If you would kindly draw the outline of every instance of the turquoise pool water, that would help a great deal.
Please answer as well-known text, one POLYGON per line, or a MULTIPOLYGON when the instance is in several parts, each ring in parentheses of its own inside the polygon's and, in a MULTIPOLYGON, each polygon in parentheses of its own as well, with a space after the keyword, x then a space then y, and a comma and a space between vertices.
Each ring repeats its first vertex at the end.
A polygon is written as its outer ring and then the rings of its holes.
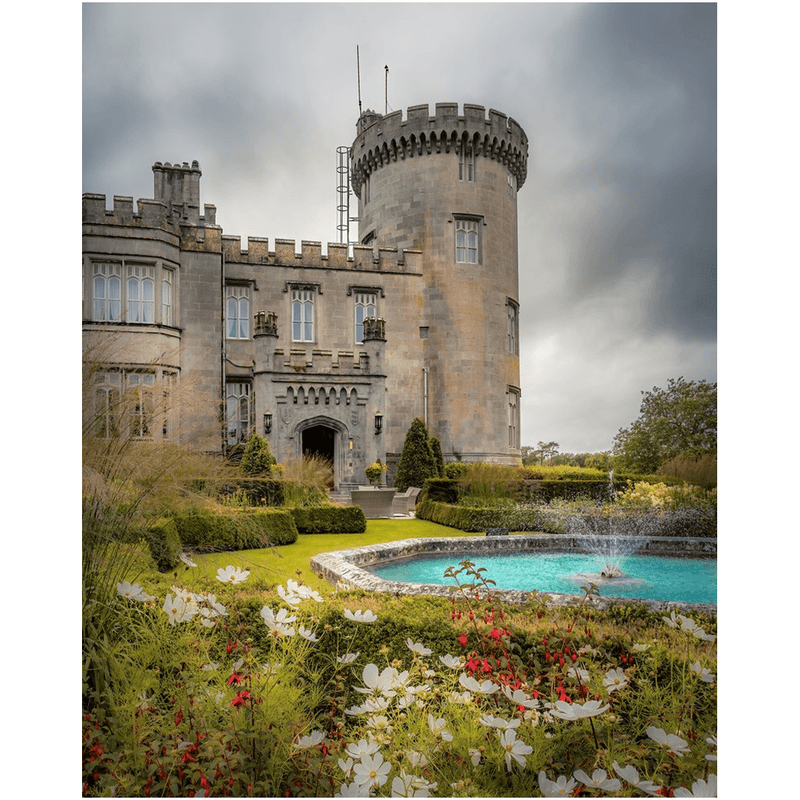
MULTIPOLYGON (((598 573, 601 567, 594 556, 580 554, 534 553, 466 556, 457 553, 441 556, 423 556, 395 561, 372 570, 378 577, 392 581, 446 585, 454 585, 453 580, 443 576, 448 566, 458 567, 460 561, 468 557, 479 567, 486 567, 485 577, 495 581, 495 588, 568 594, 582 594, 580 587, 587 580, 575 582, 568 577, 581 573, 598 573)), ((621 566, 625 575, 643 582, 627 585, 608 582, 598 586, 601 596, 625 597, 664 601, 707 603, 717 603, 716 559, 678 558, 634 555, 628 557, 621 566)))

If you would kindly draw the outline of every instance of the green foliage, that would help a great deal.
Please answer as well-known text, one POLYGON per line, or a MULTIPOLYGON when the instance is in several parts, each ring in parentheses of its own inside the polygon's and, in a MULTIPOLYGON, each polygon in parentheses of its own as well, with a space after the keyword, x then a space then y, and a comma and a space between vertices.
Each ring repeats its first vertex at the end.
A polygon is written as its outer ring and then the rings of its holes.
POLYGON ((253 549, 275 545, 287 545, 297 540, 298 532, 291 515, 287 510, 272 509, 219 513, 206 509, 200 508, 190 512, 178 513, 172 517, 183 548, 199 552, 208 551, 225 551, 253 549))
MULTIPOLYGON (((423 492, 420 496, 420 502, 426 499, 438 502, 456 504, 458 501, 461 484, 456 478, 446 477, 448 478, 432 478, 427 480, 423 492)), ((454 466, 466 469, 466 464, 448 464, 447 467, 454 466)))
POLYGON ((716 455, 717 443, 717 383, 686 381, 681 377, 669 380, 666 390, 655 386, 651 392, 643 392, 639 418, 628 427, 619 431, 614 440, 613 449, 614 464, 618 469, 641 472, 654 472, 665 462, 681 455, 697 458, 716 455))
POLYGON ((269 477, 253 476, 246 478, 232 478, 216 484, 214 491, 221 500, 235 496, 243 499, 241 505, 250 506, 283 506, 284 492, 284 481, 269 477))
POLYGON ((698 458, 688 455, 679 455, 664 462, 657 471, 660 476, 670 477, 706 489, 717 488, 717 461, 716 456, 707 455, 698 458))
POLYGON ((468 506, 478 506, 484 508, 509 505, 522 496, 522 482, 519 470, 512 466, 492 464, 483 462, 466 463, 466 472, 460 480, 461 488, 459 495, 459 503, 468 506))
POLYGON ((416 514, 417 519, 426 520, 467 532, 483 532, 490 528, 507 528, 511 531, 550 531, 550 518, 540 507, 524 508, 516 506, 504 507, 480 507, 448 504, 431 500, 425 500, 417 505, 416 514))
POLYGON ((250 476, 268 474, 277 461, 271 451, 268 439, 263 438, 257 434, 251 437, 246 446, 243 453, 240 464, 241 471, 246 475, 250 476))
POLYGON ((413 486, 423 488, 427 479, 439 477, 438 467, 431 446, 427 430, 424 421, 419 418, 415 418, 406 435, 393 483, 398 492, 403 492, 413 486))
POLYGON ((434 477, 445 477, 444 468, 444 460, 440 440, 435 436, 431 435, 429 438, 430 445, 437 471, 437 475, 434 477))
POLYGON ((366 520, 363 510, 357 506, 336 506, 331 505, 322 507, 294 508, 290 509, 291 515, 300 534, 337 534, 362 533, 366 531, 366 520))
POLYGON ((171 570, 178 564, 183 547, 174 518, 167 518, 154 523, 146 529, 144 537, 148 545, 153 560, 160 572, 165 572, 171 570))
POLYGON ((306 455, 301 458, 288 460, 284 466, 282 477, 284 505, 290 507, 309 507, 325 505, 330 503, 326 489, 333 484, 333 470, 329 461, 318 455, 306 455))
POLYGON ((462 477, 466 474, 467 464, 462 462, 459 461, 455 462, 450 462, 444 465, 444 478, 451 480, 455 480, 462 477))

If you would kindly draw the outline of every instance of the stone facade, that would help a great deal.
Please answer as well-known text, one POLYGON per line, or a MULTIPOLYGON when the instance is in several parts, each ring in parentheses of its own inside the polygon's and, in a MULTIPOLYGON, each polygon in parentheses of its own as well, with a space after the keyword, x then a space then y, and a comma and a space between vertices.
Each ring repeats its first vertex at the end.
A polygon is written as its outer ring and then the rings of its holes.
POLYGON ((109 211, 103 195, 87 194, 83 197, 84 271, 83 317, 85 360, 100 365, 84 406, 99 419, 102 436, 120 424, 138 438, 183 441, 213 452, 226 452, 256 432, 267 436, 278 461, 315 451, 332 460, 338 489, 365 483, 364 468, 377 458, 392 463, 414 417, 422 417, 442 444, 445 458, 520 463, 517 224, 516 195, 526 176, 528 140, 519 125, 498 112, 471 105, 437 104, 433 116, 425 105, 383 116, 368 111, 360 118, 351 152, 352 185, 359 197, 360 245, 328 244, 324 254, 321 242, 250 238, 243 250, 240 238, 222 234, 213 205, 200 206, 200 164, 154 164, 154 199, 115 198, 109 211), (111 423, 112 400, 134 394, 123 419, 111 423))

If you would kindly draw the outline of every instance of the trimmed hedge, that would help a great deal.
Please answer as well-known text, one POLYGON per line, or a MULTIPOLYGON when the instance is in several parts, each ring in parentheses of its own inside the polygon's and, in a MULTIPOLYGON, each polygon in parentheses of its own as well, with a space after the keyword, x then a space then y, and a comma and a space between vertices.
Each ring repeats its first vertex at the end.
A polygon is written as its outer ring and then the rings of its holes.
POLYGON ((291 515, 287 510, 274 509, 240 511, 227 514, 217 514, 204 510, 178 513, 172 517, 184 549, 190 548, 196 551, 225 551, 262 548, 274 545, 287 545, 295 542, 298 537, 297 528, 291 515))
POLYGON ((482 532, 490 528, 498 527, 516 531, 561 532, 553 529, 553 518, 542 508, 482 508, 452 505, 427 499, 417 505, 416 517, 467 532, 482 532))
MULTIPOLYGON (((429 500, 425 500, 417 506, 416 517, 467 532, 482 532, 490 528, 506 528, 511 531, 561 533, 565 532, 565 520, 577 517, 589 522, 606 519, 600 510, 597 514, 553 509, 543 504, 532 508, 481 508, 452 505, 429 500)), ((652 511, 646 513, 648 536, 699 537, 717 538, 716 507, 703 508, 687 508, 664 512, 652 511)), ((646 515, 635 511, 630 518, 639 520, 646 515)))
POLYGON ((300 534, 327 534, 362 533, 366 531, 366 520, 363 510, 357 506, 322 506, 316 507, 291 508, 289 511, 300 534))
POLYGON ((183 549, 176 524, 173 518, 168 518, 157 522, 150 526, 144 533, 144 537, 154 561, 159 571, 166 572, 174 568, 179 562, 179 557, 183 549))

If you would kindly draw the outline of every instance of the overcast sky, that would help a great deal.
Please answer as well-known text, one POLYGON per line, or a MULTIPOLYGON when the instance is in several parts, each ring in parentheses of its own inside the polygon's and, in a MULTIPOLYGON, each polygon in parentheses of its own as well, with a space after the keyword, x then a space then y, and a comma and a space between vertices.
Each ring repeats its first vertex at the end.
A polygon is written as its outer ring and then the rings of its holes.
POLYGON ((152 163, 199 160, 202 169, 201 202, 217 205, 217 221, 227 235, 336 241, 336 147, 353 143, 358 112, 356 45, 360 50, 362 107, 384 112, 384 65, 388 65, 388 110, 424 103, 473 103, 502 111, 520 122, 530 139, 528 178, 519 195, 522 417, 522 444, 556 440, 562 453, 609 450, 615 433, 637 418, 642 392, 676 378, 716 380, 716 8, 710 4, 435 4, 180 4, 83 5, 83 191, 115 195, 153 197, 152 163))

